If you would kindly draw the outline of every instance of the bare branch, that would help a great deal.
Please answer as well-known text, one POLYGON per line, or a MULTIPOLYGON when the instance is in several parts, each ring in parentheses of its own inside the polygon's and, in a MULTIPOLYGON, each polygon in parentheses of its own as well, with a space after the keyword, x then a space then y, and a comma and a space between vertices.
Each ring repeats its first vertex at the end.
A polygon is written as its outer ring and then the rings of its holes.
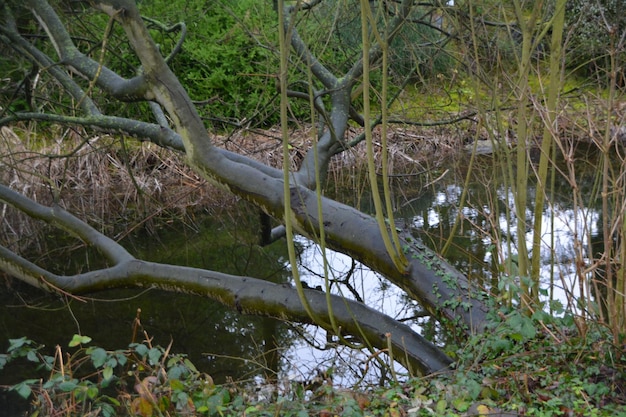
POLYGON ((95 81, 97 86, 105 90, 112 96, 123 101, 133 101, 147 99, 147 87, 143 74, 129 80, 125 79, 106 67, 82 54, 76 47, 56 13, 45 0, 29 0, 29 5, 55 47, 63 65, 68 65, 91 81, 95 81))
POLYGON ((142 140, 148 140, 162 147, 177 150, 184 151, 184 147, 180 135, 168 128, 155 124, 144 122, 138 120, 112 116, 100 115, 81 117, 75 117, 63 115, 31 112, 16 112, 9 116, 0 119, 0 126, 7 125, 12 122, 17 121, 47 121, 67 125, 77 125, 87 127, 99 128, 111 133, 120 133, 132 136, 142 140))
POLYGON ((0 25, 0 38, 4 38, 4 43, 8 45, 22 55, 30 60, 42 69, 50 73, 80 105, 84 112, 93 115, 101 113, 91 99, 87 97, 83 89, 71 79, 67 73, 51 59, 45 54, 24 39, 18 32, 12 15, 5 2, 0 7, 2 14, 1 16, 4 24, 0 25))

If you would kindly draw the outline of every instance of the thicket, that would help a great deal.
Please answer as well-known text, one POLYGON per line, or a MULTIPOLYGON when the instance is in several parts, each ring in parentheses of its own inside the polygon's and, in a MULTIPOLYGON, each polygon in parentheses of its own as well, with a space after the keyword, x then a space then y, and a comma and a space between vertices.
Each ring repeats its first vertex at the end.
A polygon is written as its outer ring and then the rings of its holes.
MULTIPOLYGON (((147 16, 161 16, 165 23, 171 25, 182 22, 186 25, 187 33, 180 52, 170 61, 170 65, 188 91, 204 118, 218 127, 252 125, 270 125, 277 121, 275 110, 278 104, 271 105, 277 98, 276 84, 278 56, 276 50, 278 31, 276 14, 270 2, 260 2, 252 0, 220 1, 209 2, 194 0, 183 2, 159 1, 140 3, 141 11, 147 16)), ((181 35, 180 31, 166 32, 155 26, 153 36, 161 44, 165 53, 171 51, 181 35)))
POLYGON ((489 334, 474 337, 458 350, 456 371, 427 377, 391 381, 387 386, 338 389, 332 385, 332 375, 321 374, 308 381, 260 378, 215 385, 211 375, 199 371, 186 355, 172 353, 171 345, 164 347, 154 344, 151 337, 142 328, 137 315, 132 341, 127 348, 110 351, 93 344, 91 337, 75 334, 67 346, 58 346, 52 351, 24 337, 10 340, 6 353, 0 354, 0 371, 7 372, 19 365, 28 367, 36 377, 18 382, 8 389, 31 402, 35 411, 31 416, 104 416, 129 415, 146 417, 159 416, 311 416, 438 416, 463 417, 481 415, 520 416, 624 416, 625 375, 614 368, 619 366, 612 354, 613 347, 607 341, 606 329, 599 327, 592 329, 593 337, 575 337, 573 317, 566 313, 562 320, 539 311, 530 318, 512 309, 494 307, 489 334), (137 343, 143 332, 145 339, 137 343))
MULTIPOLYGON (((277 123, 278 91, 276 87, 278 62, 276 13, 271 3, 246 0, 205 2, 198 0, 171 2, 158 0, 139 3, 143 13, 151 18, 153 33, 165 56, 175 51, 169 63, 197 104, 203 117, 216 127, 266 127, 277 123)), ((475 42, 483 68, 514 62, 519 51, 521 34, 510 13, 500 14, 499 24, 485 20, 497 16, 500 5, 487 1, 473 4, 460 2, 454 10, 416 7, 405 26, 390 46, 390 73, 393 84, 430 79, 464 66, 470 72, 474 70, 467 60, 475 42), (452 30, 456 31, 453 45, 446 33, 452 30)), ((586 76, 595 75, 602 79, 606 77, 616 53, 624 57, 623 47, 626 18, 622 12, 623 0, 575 1, 567 3, 566 23, 567 66, 586 76)), ((343 73, 361 52, 359 15, 354 13, 356 0, 323 4, 306 14, 299 29, 315 54, 333 70, 343 73)), ((2 112, 67 105, 65 96, 51 82, 48 97, 31 97, 32 82, 47 83, 46 73, 36 74, 28 62, 4 50, 0 57, 0 68, 4 77, 0 86, 2 112)), ((102 14, 90 13, 88 20, 83 12, 67 14, 72 34, 83 51, 97 58, 106 46, 106 64, 129 77, 137 71, 138 64, 119 28, 114 27, 104 40, 99 29, 107 24, 102 14)), ((293 65, 290 88, 295 91, 306 92, 306 69, 293 65)), ((299 119, 309 116, 305 99, 302 103, 292 102, 290 110, 293 117, 299 119)), ((389 18, 391 11, 382 6, 375 9, 378 22, 389 18)), ((148 112, 147 107, 134 105, 116 111, 148 112)), ((538 42, 537 52, 546 52, 549 47, 545 42, 538 42)), ((374 73, 372 81, 374 88, 380 80, 374 73)), ((617 77, 624 78, 623 69, 617 77)))
MULTIPOLYGON (((573 0, 568 2, 565 14, 567 35, 567 55, 568 67, 579 70, 580 74, 590 76, 595 76, 599 79, 607 78, 612 68, 612 61, 618 60, 624 62, 626 58, 626 52, 623 47, 626 35, 626 14, 624 10, 626 3, 622 0, 596 0, 592 1, 580 0, 573 0)), ((623 67, 620 76, 622 86, 626 82, 623 67)))

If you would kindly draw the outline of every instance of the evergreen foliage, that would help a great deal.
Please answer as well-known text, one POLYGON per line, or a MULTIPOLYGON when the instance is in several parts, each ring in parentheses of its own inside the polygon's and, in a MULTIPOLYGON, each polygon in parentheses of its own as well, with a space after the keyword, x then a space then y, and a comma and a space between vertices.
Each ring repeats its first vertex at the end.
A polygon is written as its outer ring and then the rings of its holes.
MULTIPOLYGON (((580 68, 584 75, 590 75, 595 73, 606 76, 605 72, 611 70, 611 54, 615 54, 622 62, 626 57, 626 14, 624 10, 626 3, 622 0, 570 0, 566 12, 566 23, 569 41, 568 46, 567 65, 571 68, 580 68)), ((622 83, 624 82, 622 69, 622 83)))

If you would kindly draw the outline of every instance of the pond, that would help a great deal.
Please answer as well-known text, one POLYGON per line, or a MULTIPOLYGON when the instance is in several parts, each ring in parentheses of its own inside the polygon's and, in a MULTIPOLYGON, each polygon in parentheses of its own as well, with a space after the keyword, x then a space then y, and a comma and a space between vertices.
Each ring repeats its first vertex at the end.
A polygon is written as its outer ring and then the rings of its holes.
MULTIPOLYGON (((93 337, 92 344, 108 349, 124 349, 133 339, 132 324, 139 311, 143 328, 154 344, 166 346, 172 341, 172 352, 185 353, 199 369, 210 374, 216 382, 247 380, 259 384, 268 376, 278 374, 280 378, 303 382, 321 371, 333 370, 336 384, 349 385, 362 377, 366 383, 377 384, 387 377, 386 373, 368 366, 368 354, 338 346, 321 331, 312 326, 296 326, 271 319, 244 316, 207 299, 153 290, 117 290, 73 298, 44 294, 8 279, 0 296, 0 324, 4 336, 2 350, 6 349, 9 339, 25 336, 47 346, 50 354, 57 344, 65 348, 74 333, 93 337)), ((482 158, 466 182, 467 161, 463 160, 448 171, 393 178, 396 226, 410 229, 426 243, 439 250, 446 246, 449 236, 454 235, 445 255, 453 265, 488 287, 496 288, 502 276, 501 264, 515 257, 516 249, 501 239, 515 237, 510 189, 498 180, 489 157, 482 158), (464 205, 459 207, 464 190, 464 205)), ((221 216, 201 216, 181 222, 167 222, 155 232, 137 232, 125 238, 121 243, 140 259, 217 270, 232 274, 246 275, 282 283, 291 281, 285 242, 280 240, 265 248, 258 247, 259 215, 241 201, 234 210, 221 216)), ((599 215, 596 206, 574 212, 570 196, 565 191, 547 207, 542 234, 547 247, 543 262, 545 287, 551 291, 547 296, 560 300, 566 305, 574 300, 576 287, 572 245, 574 234, 598 238, 599 215)), ((375 273, 341 254, 328 251, 326 255, 334 291, 354 299, 361 299, 391 316, 411 324, 440 344, 436 323, 423 315, 420 307, 375 273)), ((71 244, 46 258, 50 267, 57 270, 83 270, 98 266, 99 256, 71 244)), ((319 247, 304 238, 297 238, 302 279, 312 287, 323 284, 323 263, 319 247)), ((364 187, 337 190, 343 201, 360 206, 363 211, 371 211, 371 197, 364 187)), ((16 368, 8 372, 0 372, 0 385, 8 385, 31 376, 16 368)), ((2 394, 0 409, 7 409, 10 398, 2 394)))

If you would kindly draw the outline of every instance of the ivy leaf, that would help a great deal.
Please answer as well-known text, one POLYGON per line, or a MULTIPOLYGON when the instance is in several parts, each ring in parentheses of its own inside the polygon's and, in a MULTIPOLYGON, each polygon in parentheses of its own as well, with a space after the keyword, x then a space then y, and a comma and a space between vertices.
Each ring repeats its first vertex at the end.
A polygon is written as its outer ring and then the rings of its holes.
POLYGON ((20 348, 25 345, 29 345, 32 342, 25 337, 21 337, 23 338, 15 339, 9 339, 9 345, 10 345, 7 351, 7 352, 11 352, 20 348))
POLYGON ((90 342, 93 339, 88 336, 83 336, 76 334, 75 334, 72 339, 69 343, 69 347, 75 347, 82 344, 86 344, 90 342))
POLYGON ((31 361, 32 362, 39 362, 39 359, 35 350, 29 350, 26 356, 27 360, 31 361))
POLYGON ((38 382, 38 380, 32 379, 28 380, 26 380, 12 387, 11 389, 17 392, 22 398, 27 399, 31 395, 32 391, 31 387, 30 389, 30 384, 38 382))

